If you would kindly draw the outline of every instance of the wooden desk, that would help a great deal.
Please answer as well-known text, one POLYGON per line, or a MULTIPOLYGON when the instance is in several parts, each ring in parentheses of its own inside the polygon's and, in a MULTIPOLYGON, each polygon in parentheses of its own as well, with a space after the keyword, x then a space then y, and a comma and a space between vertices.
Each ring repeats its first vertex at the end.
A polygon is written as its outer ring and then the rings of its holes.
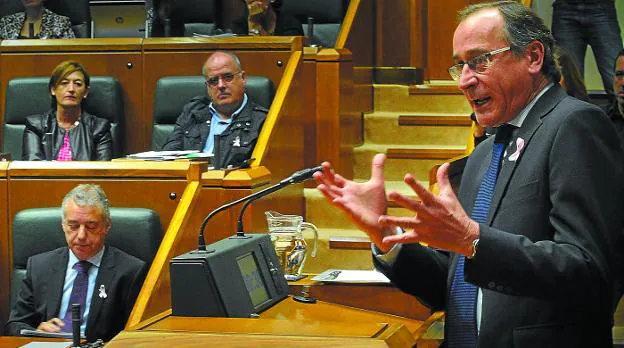
POLYGON ((385 341, 348 337, 337 337, 333 338, 317 337, 302 337, 246 334, 231 334, 172 332, 123 331, 106 345, 109 347, 145 346, 154 347, 171 347, 178 346, 191 347, 195 346, 203 347, 209 344, 216 346, 239 347, 264 347, 268 348, 281 347, 353 347, 388 347, 385 341))
POLYGON ((394 315, 417 320, 425 320, 430 317, 432 313, 430 309, 419 302, 415 297, 403 292, 390 284, 352 284, 326 283, 309 280, 315 275, 308 275, 308 277, 295 282, 289 282, 289 286, 290 294, 295 295, 301 294, 303 287, 308 285, 308 292, 310 296, 319 300, 372 311, 394 315))
POLYGON ((20 347, 29 343, 34 342, 60 342, 67 341, 67 347, 71 347, 72 342, 67 340, 56 338, 29 337, 5 336, 0 336, 0 347, 9 348, 20 347))
POLYGON ((417 337, 412 334, 422 325, 422 321, 408 319, 386 314, 368 311, 320 301, 314 304, 300 303, 289 297, 261 313, 258 318, 251 319, 243 318, 215 318, 179 317, 171 316, 170 310, 160 314, 126 330, 110 342, 111 347, 150 341, 158 339, 157 344, 171 344, 179 339, 191 345, 205 345, 204 338, 223 342, 256 346, 265 346, 278 343, 283 345, 310 346, 348 345, 352 342, 357 346, 377 346, 406 347, 415 345, 417 337))

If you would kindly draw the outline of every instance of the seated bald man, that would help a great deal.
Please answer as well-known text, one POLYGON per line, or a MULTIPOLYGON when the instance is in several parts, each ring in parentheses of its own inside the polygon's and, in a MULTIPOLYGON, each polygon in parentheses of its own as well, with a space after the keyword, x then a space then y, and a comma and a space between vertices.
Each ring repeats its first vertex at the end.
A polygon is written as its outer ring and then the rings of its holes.
POLYGON ((205 61, 202 72, 206 79, 207 95, 194 97, 189 103, 184 106, 181 114, 178 118, 173 131, 163 146, 162 150, 197 150, 207 153, 214 154, 213 166, 218 169, 242 166, 250 158, 267 115, 268 110, 252 101, 245 92, 246 76, 238 57, 234 53, 217 51, 205 61))
POLYGON ((109 202, 103 190, 98 185, 84 184, 76 187, 65 196, 62 203, 62 227, 68 246, 30 257, 27 263, 27 274, 21 285, 17 299, 5 328, 5 335, 19 336, 22 329, 38 330, 48 332, 72 332, 71 303, 81 303, 81 333, 89 341, 100 339, 108 341, 123 329, 131 311, 144 279, 146 270, 145 262, 105 243, 105 238, 111 228, 110 207, 109 202))

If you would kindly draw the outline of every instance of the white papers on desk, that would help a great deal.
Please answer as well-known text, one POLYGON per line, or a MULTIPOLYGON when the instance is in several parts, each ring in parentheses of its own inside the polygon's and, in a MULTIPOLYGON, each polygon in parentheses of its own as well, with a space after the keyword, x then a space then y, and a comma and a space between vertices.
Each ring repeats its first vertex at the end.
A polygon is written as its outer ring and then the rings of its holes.
POLYGON ((234 33, 224 33, 211 35, 193 32, 192 37, 196 37, 213 38, 225 38, 234 37, 238 35, 234 33))
POLYGON ((137 153, 128 155, 127 158, 146 160, 173 160, 177 159, 186 158, 190 155, 199 154, 200 152, 196 150, 187 150, 185 151, 150 151, 137 153))
POLYGON ((34 341, 21 346, 21 348, 66 348, 71 346, 71 342, 66 341, 58 342, 45 342, 41 341, 41 342, 34 341))
POLYGON ((383 274, 375 270, 349 270, 329 269, 314 277, 310 280, 326 282, 343 283, 371 284, 389 284, 390 280, 383 274))
MULTIPOLYGON (((58 338, 72 339, 73 338, 73 334, 72 333, 64 332, 60 332, 56 333, 52 332, 47 332, 36 330, 25 329, 21 329, 20 331, 20 335, 25 336, 37 337, 58 338)), ((81 338, 85 338, 84 335, 81 335, 81 338)))

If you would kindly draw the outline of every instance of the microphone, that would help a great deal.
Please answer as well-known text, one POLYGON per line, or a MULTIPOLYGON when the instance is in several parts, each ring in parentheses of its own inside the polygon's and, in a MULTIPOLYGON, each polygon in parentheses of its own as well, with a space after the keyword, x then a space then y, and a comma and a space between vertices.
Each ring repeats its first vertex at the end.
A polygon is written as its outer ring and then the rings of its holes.
POLYGON ((28 22, 29 38, 34 38, 34 23, 30 22, 29 24, 28 22))
MULTIPOLYGON (((289 177, 279 182, 285 186, 297 183, 310 179, 315 172, 322 171, 322 166, 316 166, 318 167, 309 168, 298 171, 294 173, 289 177)), ((240 237, 244 236, 243 224, 242 220, 247 206, 260 197, 259 196, 245 202, 242 207, 237 222, 237 236, 240 237)))
POLYGON ((81 346, 80 339, 80 329, 81 323, 80 304, 72 304, 71 306, 72 320, 72 330, 73 342, 72 346, 75 347, 79 347, 81 346))
POLYGON ((307 28, 306 37, 308 42, 308 46, 313 46, 312 39, 313 41, 314 23, 314 18, 312 17, 307 17, 307 28))
POLYGON ((171 19, 168 17, 164 19, 164 37, 171 37, 171 19))
POLYGON ((244 234, 242 226, 242 217, 247 206, 253 201, 279 190, 288 185, 302 182, 311 178, 314 173, 322 170, 322 166, 318 166, 316 167, 304 169, 296 172, 287 178, 282 180, 278 183, 264 189, 221 206, 212 211, 203 221, 199 229, 198 246, 198 252, 206 252, 206 245, 204 235, 204 229, 210 219, 218 213, 242 202, 246 202, 242 208, 238 220, 237 237, 244 237, 244 234))

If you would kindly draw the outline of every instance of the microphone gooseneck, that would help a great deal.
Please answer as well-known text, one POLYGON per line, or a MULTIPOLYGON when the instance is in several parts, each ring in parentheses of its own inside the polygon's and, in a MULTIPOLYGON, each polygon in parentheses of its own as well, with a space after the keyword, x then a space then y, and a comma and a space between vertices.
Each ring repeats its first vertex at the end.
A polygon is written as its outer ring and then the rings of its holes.
POLYGON ((206 251, 206 245, 204 235, 205 226, 211 218, 218 213, 242 202, 246 202, 242 208, 238 220, 237 234, 242 233, 243 229, 242 220, 243 215, 246 208, 251 202, 257 199, 279 190, 283 187, 310 179, 314 173, 322 170, 322 166, 318 166, 316 167, 304 169, 296 172, 287 178, 282 180, 278 183, 264 189, 221 206, 212 211, 203 221, 200 227, 198 239, 198 251, 206 251))

